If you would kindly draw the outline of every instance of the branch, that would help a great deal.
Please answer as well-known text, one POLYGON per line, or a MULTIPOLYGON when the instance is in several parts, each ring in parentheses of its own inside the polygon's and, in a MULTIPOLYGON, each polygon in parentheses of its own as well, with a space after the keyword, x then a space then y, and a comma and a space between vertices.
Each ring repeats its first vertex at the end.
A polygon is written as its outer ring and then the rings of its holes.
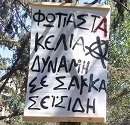
POLYGON ((1 40, 0 38, 0 43, 5 46, 7 47, 11 47, 11 49, 14 45, 15 46, 19 47, 20 45, 20 43, 14 40, 6 38, 4 39, 3 37, 1 40), (8 43, 8 44, 7 45, 7 43, 8 43))
POLYGON ((30 32, 28 30, 21 19, 18 13, 17 8, 16 2, 15 1, 14 5, 15 3, 16 13, 21 23, 26 31, 26 32, 30 32))
POLYGON ((123 7, 129 12, 130 12, 130 9, 128 8, 118 0, 112 0, 114 1, 121 5, 123 7))
POLYGON ((0 94, 2 92, 6 85, 7 82, 8 84, 8 81, 13 73, 16 72, 20 67, 21 69, 21 65, 16 66, 20 58, 21 57, 17 58, 15 62, 11 68, 9 72, 8 72, 0 78, 0 82, 3 82, 1 81, 5 80, 2 85, 0 89, 0 94))
POLYGON ((89 3, 85 2, 84 4, 95 4, 99 1, 97 0, 92 1, 94 2, 89 3))
POLYGON ((8 72, 4 75, 2 77, 0 77, 0 82, 2 82, 3 80, 5 80, 0 89, 0 93, 1 93, 6 85, 6 83, 7 83, 10 77, 15 71, 17 71, 18 69, 21 69, 21 64, 18 64, 19 61, 21 57, 23 52, 28 42, 27 41, 30 38, 30 34, 27 34, 27 36, 26 39, 23 42, 22 46, 21 46, 21 53, 20 52, 15 62, 14 63, 9 72, 8 72), (6 80, 5 79, 6 79, 6 80))
MULTIPOLYGON (((19 0, 15 0, 16 3, 16 1, 19 2, 23 7, 24 8, 29 12, 29 14, 32 12, 19 0)), ((29 15, 29 16, 30 16, 31 15, 29 15)))
POLYGON ((0 39, 0 42, 6 42, 4 43, 9 42, 11 42, 9 43, 14 42, 15 44, 19 43, 14 40, 9 39, 11 40, 8 39, 0 39))
POLYGON ((88 3, 91 4, 95 4, 99 1, 97 0, 92 1, 94 2, 88 3))

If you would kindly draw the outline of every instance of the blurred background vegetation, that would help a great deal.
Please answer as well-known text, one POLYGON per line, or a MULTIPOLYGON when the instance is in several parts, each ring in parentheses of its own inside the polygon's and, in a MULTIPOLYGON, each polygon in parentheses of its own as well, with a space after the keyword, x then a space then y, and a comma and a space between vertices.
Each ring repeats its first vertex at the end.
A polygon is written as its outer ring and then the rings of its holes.
MULTIPOLYGON (((54 125, 59 123, 30 122, 26 122, 22 121, 22 118, 24 106, 26 90, 26 86, 28 77, 29 50, 30 39, 31 15, 31 3, 37 1, 42 2, 42 0, 1 0, 0 3, 0 63, 0 111, 2 111, 3 105, 7 107, 10 113, 9 118, 0 116, 0 124, 3 125, 7 124, 14 125, 45 125, 43 124, 54 125), (5 49, 6 54, 2 54, 5 49), (11 56, 7 57, 8 54, 11 54, 11 56)), ((109 49, 108 72, 108 79, 107 100, 107 122, 103 124, 95 123, 76 123, 83 125, 130 125, 130 8, 130 0, 107 0, 102 4, 109 4, 111 7, 111 23, 110 30, 109 49)), ((71 2, 70 0, 67 2, 71 2)), ((68 123, 65 125, 69 125, 68 123)))

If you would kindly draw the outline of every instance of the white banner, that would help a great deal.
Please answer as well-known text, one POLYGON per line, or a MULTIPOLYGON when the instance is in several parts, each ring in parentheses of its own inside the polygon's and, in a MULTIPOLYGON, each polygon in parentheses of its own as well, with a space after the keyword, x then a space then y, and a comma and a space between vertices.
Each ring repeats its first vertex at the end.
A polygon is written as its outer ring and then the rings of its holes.
POLYGON ((30 116, 35 117, 60 117, 75 118, 73 117, 82 118, 103 118, 105 121, 106 113, 106 99, 107 77, 107 64, 108 46, 110 15, 109 8, 93 7, 88 6, 78 7, 74 6, 58 7, 53 4, 55 6, 36 5, 38 4, 32 6, 32 23, 31 36, 30 57, 29 72, 27 88, 26 101, 24 115, 26 117, 30 116))

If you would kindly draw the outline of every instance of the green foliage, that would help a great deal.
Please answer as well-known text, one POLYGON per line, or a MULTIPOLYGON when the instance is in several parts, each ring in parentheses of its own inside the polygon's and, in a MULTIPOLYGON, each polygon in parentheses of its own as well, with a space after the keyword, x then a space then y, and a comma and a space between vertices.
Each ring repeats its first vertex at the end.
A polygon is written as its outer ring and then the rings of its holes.
MULTIPOLYGON (((10 120, 12 124, 13 123, 12 125, 14 124, 15 125, 45 125, 45 122, 35 122, 27 121, 29 122, 23 121, 22 122, 22 118, 16 117, 15 118, 11 118, 10 120)), ((10 123, 10 125, 11 125, 11 124, 10 123)))
MULTIPOLYGON (((130 108, 129 106, 130 102, 129 98, 130 100, 130 70, 129 72, 130 64, 130 36, 129 38, 130 30, 130 24, 129 26, 130 19, 130 15, 128 11, 125 11, 124 20, 125 21, 120 23, 119 22, 118 27, 111 27, 110 37, 109 48, 109 63, 108 84, 108 112, 108 122, 112 123, 110 124, 112 125, 119 124, 123 125, 124 124, 126 120, 125 118, 130 117, 130 108)), ((114 10, 111 17, 112 23, 114 18, 115 13, 114 10)))

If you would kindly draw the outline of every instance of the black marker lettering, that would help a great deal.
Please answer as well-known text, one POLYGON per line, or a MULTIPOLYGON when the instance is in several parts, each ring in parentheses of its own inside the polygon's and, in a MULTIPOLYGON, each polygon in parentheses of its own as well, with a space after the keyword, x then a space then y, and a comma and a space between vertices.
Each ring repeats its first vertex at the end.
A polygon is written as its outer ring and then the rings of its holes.
POLYGON ((83 37, 79 37, 78 39, 72 48, 73 51, 76 45, 78 45, 82 46, 83 50, 84 53, 85 51, 84 45, 84 41, 83 37), (81 40, 81 44, 80 42, 81 40))
POLYGON ((44 24, 42 25, 48 28, 55 27, 51 24, 44 24))
POLYGON ((77 89, 79 89, 79 82, 77 76, 73 76, 71 80, 68 88, 69 91, 72 86, 77 86, 77 89), (77 85, 74 84, 75 82, 76 84, 77 85))
POLYGON ((38 78, 36 77, 34 78, 33 79, 29 84, 29 87, 31 87, 30 92, 31 93, 32 93, 38 90, 44 88, 42 87, 36 88, 36 85, 32 83, 38 78))
POLYGON ((77 23, 77 28, 87 30, 88 30, 90 29, 82 27, 80 26, 86 23, 86 19, 83 18, 86 16, 88 16, 88 14, 81 14, 83 15, 79 15, 76 17, 82 21, 78 24, 77 23))
POLYGON ((70 97, 68 105, 68 109, 66 110, 70 111, 70 109, 72 98, 70 97))
POLYGON ((36 72, 40 72, 40 63, 38 54, 35 58, 31 68, 32 71, 36 72), (36 66, 37 66, 37 67, 36 68, 36 66), (34 69, 34 67, 35 67, 35 68, 34 69))
POLYGON ((80 95, 82 95, 84 86, 86 86, 87 89, 88 85, 86 84, 87 78, 84 78, 81 74, 81 84, 80 95))
POLYGON ((58 15, 59 19, 58 20, 58 28, 60 28, 62 20, 61 22, 61 20, 64 15, 64 21, 63 26, 64 26, 66 21, 66 17, 68 14, 58 12, 58 13, 55 14, 58 15))
POLYGON ((52 96, 53 99, 52 104, 52 108, 54 106, 55 102, 55 96, 52 96))
POLYGON ((74 28, 76 28, 76 22, 74 13, 70 13, 70 14, 67 21, 66 25, 70 24, 68 23, 73 23, 74 28), (71 19, 72 19, 72 20, 71 21, 71 19))
POLYGON ((72 59, 70 64, 69 71, 69 73, 74 65, 74 68, 78 66, 78 64, 77 64, 75 59, 72 59))
POLYGON ((66 24, 66 17, 64 17, 64 21, 63 26, 64 28, 66 24))
POLYGON ((43 68, 41 72, 42 74, 44 72, 45 68, 47 65, 50 59, 50 56, 48 56, 46 60, 43 58, 42 57, 43 64, 43 68))
POLYGON ((83 61, 79 59, 78 62, 78 74, 80 71, 80 67, 82 62, 83 61))
POLYGON ((90 74, 90 78, 89 85, 88 92, 91 92, 91 88, 96 89, 94 90, 98 91, 98 88, 95 86, 94 86, 96 82, 97 82, 101 79, 97 78, 97 79, 93 81, 93 74, 90 74))
POLYGON ((45 16, 42 12, 41 14, 41 10, 39 10, 39 12, 34 13, 33 18, 34 21, 37 22, 38 22, 38 27, 39 25, 39 23, 45 20, 45 16), (37 16, 39 18, 36 18, 36 14, 37 16))
POLYGON ((35 102, 34 98, 38 98, 40 96, 33 96, 29 97, 29 100, 33 102, 33 104, 28 107, 28 110, 42 110, 39 108, 35 108, 31 106, 34 106, 36 104, 36 100, 35 102))
POLYGON ((54 48, 49 48, 48 45, 49 44, 52 42, 48 41, 50 38, 54 37, 54 35, 50 35, 45 41, 45 46, 47 50, 54 50, 54 48))
POLYGON ((62 88, 64 87, 61 88, 62 85, 63 87, 64 83, 65 82, 61 81, 61 79, 65 79, 67 77, 65 76, 58 76, 60 77, 56 77, 56 79, 60 84, 61 82, 61 84, 55 87, 54 90, 57 90, 66 89, 68 88, 62 88))
POLYGON ((46 101, 45 100, 50 98, 50 96, 46 96, 41 100, 40 104, 43 109, 48 109, 48 107, 43 104, 46 103, 46 101))
POLYGON ((60 68, 64 68, 66 73, 67 72, 68 72, 66 61, 66 57, 64 56, 62 56, 59 66, 57 72, 58 72, 62 69, 60 68))
POLYGON ((84 47, 90 51, 85 54, 87 56, 89 54, 93 57, 97 59, 101 59, 101 61, 103 68, 106 68, 105 61, 106 59, 107 61, 107 57, 106 57, 108 50, 108 44, 107 46, 108 41, 102 40, 101 41, 99 36, 96 37, 96 42, 93 43, 89 46, 91 47, 86 46, 84 47), (102 47, 104 45, 105 45, 105 53, 104 50, 102 47), (98 48, 98 52, 96 51, 98 48), (93 47, 94 45, 95 47, 93 47), (96 46, 95 45, 96 43, 96 46))
POLYGON ((55 21, 55 15, 52 13, 48 13, 46 17, 47 22, 51 23, 55 21))
POLYGON ((40 43, 39 44, 40 40, 45 36, 41 35, 39 39, 38 36, 39 38, 38 33, 38 31, 35 35, 35 51, 36 53, 38 49, 38 45, 42 47, 44 49, 45 49, 43 45, 40 43))
MULTIPOLYGON (((104 60, 107 53, 103 53, 103 51, 101 45, 101 41, 99 36, 97 36, 96 40, 97 38, 98 49, 100 54, 101 60, 101 61, 103 68, 107 68, 106 67, 104 60)), ((104 44, 105 44, 105 43, 104 42, 104 44)), ((106 45, 105 46, 106 48, 106 45)))
POLYGON ((80 98, 76 98, 76 100, 72 108, 72 112, 82 112, 82 114, 85 110, 83 106, 82 105, 80 98), (76 109, 77 102, 79 105, 77 107, 79 108, 80 105, 80 107, 82 109, 76 109))
POLYGON ((44 85, 46 84, 43 84, 47 82, 43 79, 47 78, 47 75, 46 75, 42 77, 40 83, 43 87, 48 87, 48 85, 44 85))
POLYGON ((99 93, 102 89, 103 90, 106 92, 106 87, 105 80, 102 80, 99 88, 99 93))
POLYGON ((75 34, 71 34, 70 39, 70 49, 72 47, 72 43, 74 35, 75 34))
POLYGON ((90 99, 88 97, 87 104, 87 108, 86 113, 88 113, 90 108, 91 109, 93 110, 93 113, 95 113, 95 97, 93 100, 93 105, 88 104, 90 103, 90 99))
POLYGON ((86 62, 84 60, 81 73, 83 73, 83 70, 85 70, 85 74, 89 73, 88 72, 88 68, 89 68, 90 61, 87 62, 86 67, 85 64, 86 62))
POLYGON ((63 42, 64 49, 66 52, 67 48, 66 42, 66 38, 65 34, 61 34, 61 35, 56 45, 56 48, 53 50, 56 51, 59 46, 62 40, 63 42))
POLYGON ((49 61, 48 66, 48 73, 49 71, 50 73, 51 69, 54 74, 56 72, 57 62, 58 58, 56 56, 55 60, 54 65, 52 60, 49 61))
POLYGON ((59 104, 63 103, 65 97, 66 98, 69 96, 61 96, 61 101, 54 106, 57 107, 64 108, 66 107, 59 104))

